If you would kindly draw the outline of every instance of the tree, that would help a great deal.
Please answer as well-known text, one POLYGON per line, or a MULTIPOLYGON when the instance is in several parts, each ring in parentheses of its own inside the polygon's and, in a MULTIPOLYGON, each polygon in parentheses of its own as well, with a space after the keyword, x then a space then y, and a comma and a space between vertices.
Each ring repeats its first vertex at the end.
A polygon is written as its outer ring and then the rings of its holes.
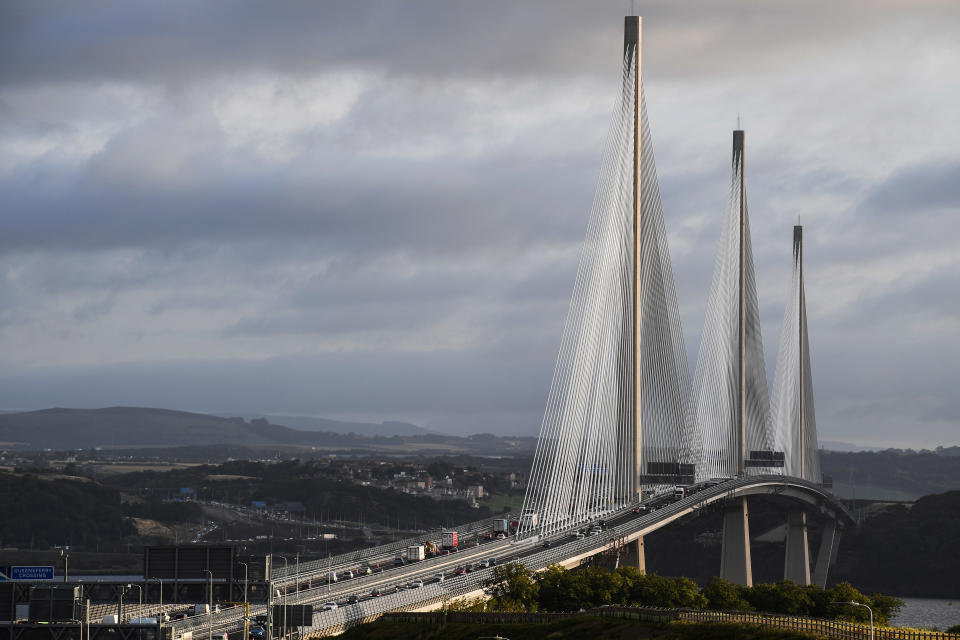
POLYGON ((875 593, 870 598, 876 616, 880 623, 888 625, 890 620, 896 615, 903 606, 904 602, 896 597, 875 593))
POLYGON ((732 582, 723 579, 715 576, 703 590, 702 594, 706 599, 708 608, 716 610, 729 610, 744 611, 751 610, 752 606, 744 597, 745 588, 732 582))
POLYGON ((474 598, 468 598, 464 597, 446 601, 440 608, 439 611, 444 612, 483 612, 487 610, 488 601, 483 596, 478 596, 474 598))
POLYGON ((533 573, 523 565, 518 563, 512 563, 495 567, 492 577, 484 583, 484 592, 492 599, 491 603, 493 610, 504 611, 536 611, 538 606, 538 597, 539 585, 534 579, 533 573))
POLYGON ((801 586, 789 580, 785 580, 775 583, 761 584, 745 591, 744 598, 750 603, 752 607, 760 611, 780 613, 794 615, 809 615, 815 606, 815 602, 809 595, 805 586, 801 586))

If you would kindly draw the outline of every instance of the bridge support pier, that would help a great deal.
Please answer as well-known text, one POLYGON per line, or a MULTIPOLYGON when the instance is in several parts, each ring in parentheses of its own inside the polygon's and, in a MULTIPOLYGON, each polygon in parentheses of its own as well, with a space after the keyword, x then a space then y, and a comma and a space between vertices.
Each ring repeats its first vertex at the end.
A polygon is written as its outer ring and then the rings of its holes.
POLYGON ((747 502, 746 498, 741 498, 735 502, 733 507, 727 510, 724 515, 723 526, 722 551, 720 575, 723 579, 745 586, 752 586, 752 570, 747 502))
POLYGON ((644 539, 642 536, 637 539, 626 544, 623 549, 623 562, 618 566, 630 566, 637 567, 642 575, 646 573, 644 539))
POLYGON ((784 579, 789 580, 801 585, 809 585, 811 581, 806 513, 801 510, 789 512, 787 525, 784 567, 784 579))
POLYGON ((813 577, 813 583, 825 589, 829 567, 835 562, 839 546, 839 542, 840 532, 836 521, 830 519, 824 527, 819 548, 817 554, 813 577))

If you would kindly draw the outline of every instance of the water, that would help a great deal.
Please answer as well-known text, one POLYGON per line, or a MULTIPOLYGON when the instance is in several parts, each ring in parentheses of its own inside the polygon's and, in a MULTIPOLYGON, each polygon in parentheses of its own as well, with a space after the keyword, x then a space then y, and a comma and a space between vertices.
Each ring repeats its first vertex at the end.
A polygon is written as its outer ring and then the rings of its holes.
POLYGON ((960 598, 953 600, 917 598, 900 598, 905 604, 897 616, 892 621, 892 625, 900 627, 927 628, 935 627, 942 631, 953 625, 960 625, 960 598))

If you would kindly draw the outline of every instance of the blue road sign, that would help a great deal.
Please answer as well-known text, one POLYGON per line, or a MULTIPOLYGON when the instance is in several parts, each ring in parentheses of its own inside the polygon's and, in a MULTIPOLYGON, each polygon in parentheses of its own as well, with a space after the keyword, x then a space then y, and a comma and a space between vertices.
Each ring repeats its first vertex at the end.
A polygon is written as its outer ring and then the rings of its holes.
POLYGON ((54 580, 54 566, 12 566, 10 572, 9 577, 13 580, 54 580))

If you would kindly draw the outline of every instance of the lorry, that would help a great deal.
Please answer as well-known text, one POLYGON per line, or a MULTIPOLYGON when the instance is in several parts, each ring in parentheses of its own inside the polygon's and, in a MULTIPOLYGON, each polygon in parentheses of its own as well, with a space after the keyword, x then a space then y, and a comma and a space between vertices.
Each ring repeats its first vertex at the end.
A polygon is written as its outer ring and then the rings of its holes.
POLYGON ((456 531, 443 531, 441 535, 441 547, 445 549, 455 549, 458 545, 458 535, 456 531))
MULTIPOLYGON (((210 605, 206 603, 196 604, 190 606, 189 611, 189 616, 206 615, 211 614, 211 609, 210 605)), ((219 612, 219 605, 214 605, 213 610, 214 613, 219 612)))
POLYGON ((538 515, 536 512, 527 510, 521 515, 520 526, 525 530, 537 527, 539 522, 538 515))
POLYGON ((415 545, 407 547, 407 562, 417 562, 421 561, 425 559, 425 550, 423 545, 415 545))
POLYGON ((511 533, 510 526, 510 521, 507 519, 495 519, 493 529, 494 534, 503 533, 508 535, 511 533))
POLYGON ((684 499, 686 497, 687 487, 683 486, 675 486, 673 492, 673 498, 675 501, 684 499))

